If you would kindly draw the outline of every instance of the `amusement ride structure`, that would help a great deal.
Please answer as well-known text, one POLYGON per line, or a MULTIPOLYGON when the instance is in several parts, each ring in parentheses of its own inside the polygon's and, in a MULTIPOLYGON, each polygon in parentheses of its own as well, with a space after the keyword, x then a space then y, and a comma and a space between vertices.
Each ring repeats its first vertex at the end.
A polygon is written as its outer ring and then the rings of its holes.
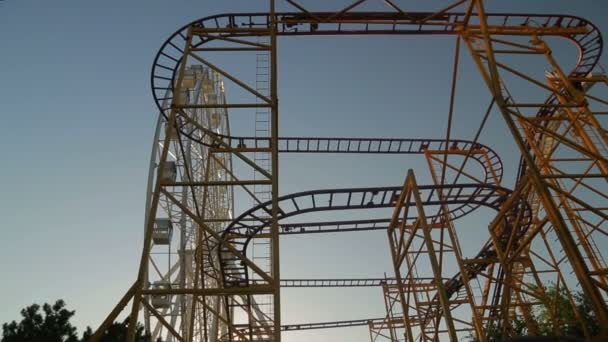
MULTIPOLYGON (((92 337, 95 342, 130 302, 130 322, 140 322, 156 341, 281 341, 281 331, 367 326, 372 341, 494 340, 518 336, 514 321, 524 322, 528 336, 541 333, 532 316, 539 306, 547 308, 556 337, 568 326, 580 323, 587 338, 607 338, 607 330, 593 337, 575 306, 573 292, 580 290, 590 303, 589 310, 601 327, 608 327, 608 268, 601 252, 608 235, 608 132, 605 127, 608 102, 596 93, 608 85, 608 77, 597 71, 603 45, 599 30, 589 21, 572 15, 486 13, 483 0, 456 0, 436 11, 416 12, 395 0, 383 0, 387 11, 364 12, 357 9, 369 0, 359 0, 334 12, 315 12, 300 0, 281 0, 292 12, 278 12, 272 0, 266 13, 225 13, 197 20, 179 29, 163 44, 154 61, 151 78, 153 96, 160 111, 152 152, 146 202, 144 243, 139 270, 134 283, 92 337), (454 36, 456 44, 447 134, 443 139, 381 138, 287 137, 278 134, 277 41, 280 37, 322 36, 437 35, 454 36), (341 233, 367 230, 386 231, 393 267, 390 277, 362 279, 284 279, 280 277, 279 241, 282 234, 341 233), (411 169, 403 183, 390 187, 326 189, 289 194, 278 193, 279 153, 391 154, 418 154, 426 159, 433 183, 419 185, 411 169), (387 315, 358 320, 287 325, 281 323, 281 287, 357 287, 374 286, 382 289, 387 315), (469 141, 451 137, 454 96, 461 47, 468 51, 493 97, 475 137, 469 141), (514 188, 503 187, 503 162, 491 148, 478 141, 490 111, 498 109, 521 156, 514 188), (486 223, 488 240, 473 253, 464 253, 458 240, 457 220, 483 207, 494 210, 493 219, 486 223), (288 220, 298 215, 337 211, 360 211, 375 209, 390 210, 392 215, 379 218, 299 222, 288 220), (212 61, 216 56, 243 55, 254 60, 256 77, 252 84, 212 61), (560 40, 573 44, 579 53, 572 70, 565 70, 552 54, 552 42, 560 40), (231 133, 229 115, 236 110, 255 116, 255 132, 240 136, 231 133), (572 320, 564 322, 545 286, 552 283, 574 309, 572 320), (235 199, 252 202, 251 208, 237 213, 235 199), (519 67, 528 60, 545 66, 534 71, 519 67), (226 92, 228 82, 248 97, 226 92)), ((129 324, 129 342, 135 341, 136 324, 129 324)))

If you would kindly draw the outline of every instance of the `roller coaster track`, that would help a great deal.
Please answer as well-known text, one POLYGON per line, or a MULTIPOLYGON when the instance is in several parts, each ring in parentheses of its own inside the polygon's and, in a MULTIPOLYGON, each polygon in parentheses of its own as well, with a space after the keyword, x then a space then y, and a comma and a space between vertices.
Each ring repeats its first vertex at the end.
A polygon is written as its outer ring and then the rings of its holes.
MULTIPOLYGON (((302 192, 279 197, 280 216, 279 220, 306 213, 326 211, 384 208, 392 208, 401 191, 401 187, 379 187, 377 188, 362 188, 321 190, 302 192)), ((218 251, 220 256, 220 265, 225 287, 248 286, 249 282, 248 270, 246 266, 239 263, 237 258, 225 244, 230 244, 245 254, 249 242, 258 234, 263 234, 268 228, 270 221, 266 217, 272 202, 267 202, 248 210, 239 216, 224 230, 218 251)), ((421 197, 425 205, 431 206, 444 205, 462 205, 450 210, 449 214, 452 219, 456 219, 465 215, 475 208, 480 205, 499 210, 500 206, 511 192, 507 189, 492 185, 474 184, 457 184, 440 186, 420 186, 421 197), (439 191, 451 192, 452 196, 442 201, 437 198, 439 191)), ((452 293, 456 292, 461 286, 455 279, 447 281, 446 288, 452 293)), ((491 251, 491 245, 487 244, 477 256, 486 258, 491 251)), ((520 228, 526 230, 531 215, 527 213, 520 228)), ((335 226, 339 224, 348 224, 348 221, 321 223, 325 226, 335 226)), ((349 221, 354 225, 367 223, 364 221, 349 221)), ((471 276, 479 272, 471 267, 471 276)), ((429 216, 428 220, 433 220, 434 216, 429 216)))
POLYGON ((376 287, 386 285, 396 285, 398 281, 394 278, 357 278, 353 279, 281 279, 281 287, 293 288, 302 287, 310 288, 319 287, 376 287))
MULTIPOLYGON (((447 150, 451 153, 465 154, 480 165, 483 171, 481 181, 485 184, 491 186, 498 186, 503 176, 503 164, 497 153, 487 146, 473 141, 456 139, 450 141, 449 145, 442 139, 386 138, 356 138, 306 137, 280 137, 279 142, 279 153, 350 154, 422 154, 435 151, 442 152, 447 150)), ((372 219, 370 220, 338 221, 309 223, 288 223, 280 226, 281 234, 288 234, 355 231, 387 229, 389 219, 372 219)), ((251 138, 229 137, 223 137, 245 149, 250 143, 257 147, 269 142, 267 138, 251 138)), ((476 209, 480 205, 473 203, 463 203, 458 207, 453 209, 453 218, 458 218, 476 209)), ((210 253, 213 248, 209 248, 203 253, 203 257, 211 260, 203 270, 207 275, 215 278, 216 269, 210 253)))
MULTIPOLYGON (((395 286, 398 284, 397 279, 393 278, 342 278, 340 279, 281 279, 280 283, 281 287, 290 288, 308 288, 325 287, 323 288, 332 287, 367 287, 390 286, 395 286)), ((418 278, 419 281, 426 281, 431 282, 432 278, 418 278)), ((252 280, 251 283, 254 284, 261 283, 261 281, 252 280)), ((443 279, 447 281, 448 279, 443 279)))
MULTIPOLYGON (((278 153, 316 153, 327 154, 331 153, 342 154, 423 154, 427 151, 448 151, 468 156, 479 164, 483 170, 483 183, 490 185, 499 185, 503 176, 503 164, 497 153, 487 146, 472 141, 456 139, 450 140, 449 147, 445 139, 389 138, 348 138, 326 137, 279 137, 278 153)), ((237 146, 245 147, 250 142, 257 147, 261 145, 268 146, 269 138, 256 138, 226 137, 231 144, 238 142, 237 146)))
MULTIPOLYGON (((338 328, 352 327, 357 326, 377 325, 381 325, 385 322, 385 318, 373 318, 371 319, 366 319, 350 320, 338 321, 318 322, 312 323, 290 324, 286 324, 281 326, 281 331, 309 330, 321 329, 338 328)), ((237 325, 234 327, 239 328, 239 326, 237 325)))
MULTIPOLYGON (((503 172, 503 164, 497 153, 487 146, 472 141, 456 139, 450 141, 448 146, 446 140, 440 139, 374 138, 347 138, 325 137, 279 137, 278 153, 324 153, 353 154, 422 154, 428 151, 442 151, 459 152, 463 154, 469 153, 469 157, 479 163, 484 170, 484 183, 496 185, 502 180, 503 172)), ((234 138, 241 144, 245 142, 252 142, 258 144, 263 141, 269 142, 268 138, 234 138)))
POLYGON ((281 331, 306 330, 321 329, 336 328, 340 328, 358 326, 365 326, 371 324, 375 325, 379 325, 383 323, 385 319, 383 318, 376 318, 372 319, 368 319, 350 320, 340 321, 318 322, 314 323, 292 324, 281 325, 281 331))
MULTIPOLYGON (((288 12, 275 14, 278 20, 277 35, 282 36, 363 35, 457 35, 465 17, 464 13, 448 13, 438 14, 423 12, 412 12, 405 15, 393 12, 365 12, 343 13, 336 19, 336 12, 314 12, 310 15, 288 12), (432 16, 430 20, 423 19, 432 16)), ((232 29, 232 33, 223 33, 222 37, 261 35, 268 34, 271 22, 269 13, 229 13, 206 17, 192 22, 184 26, 167 39, 155 57, 151 74, 151 85, 154 98, 159 109, 165 116, 171 108, 173 84, 177 68, 183 57, 189 27, 226 31, 227 26, 232 29)), ((569 75, 584 78, 598 63, 603 47, 603 40, 597 27, 585 19, 575 16, 555 14, 531 14, 487 13, 488 24, 503 27, 515 27, 538 26, 537 32, 547 35, 556 35, 570 40, 577 46, 579 54, 576 65, 569 75), (561 28, 584 29, 585 33, 557 34, 550 28, 561 28)), ((218 38, 209 37, 200 37, 193 47, 198 47, 218 38)), ((557 100, 552 96, 546 102, 553 103, 557 100)), ((546 110, 538 115, 551 115, 546 110)))
POLYGON ((279 228, 281 235, 306 234, 317 233, 329 233, 353 231, 387 230, 390 223, 390 219, 368 219, 366 220, 355 220, 337 221, 317 222, 289 223, 281 224, 279 228))
MULTIPOLYGON (((325 190, 303 192, 285 196, 279 198, 280 214, 279 220, 299 214, 331 210, 351 210, 355 209, 393 207, 401 189, 397 187, 384 188, 325 190), (302 205, 302 199, 309 199, 307 208, 302 205)), ((224 287, 245 287, 260 281, 249 279, 247 267, 238 262, 238 258, 224 245, 228 243, 241 248, 241 252, 245 255, 247 246, 252 239, 270 226, 269 219, 262 219, 260 214, 268 211, 272 203, 268 202, 250 209, 232 222, 223 233, 222 237, 227 238, 219 248, 220 264, 224 287), (253 224, 257 219, 258 225, 253 224)), ((424 205, 451 205, 463 203, 482 205, 498 211, 503 201, 507 199, 511 192, 502 187, 476 184, 458 184, 439 186, 419 186, 424 205), (450 191, 454 194, 445 200, 436 199, 438 191, 450 191)), ((294 279, 281 281, 281 287, 352 287, 396 285, 395 279, 294 279)), ((351 226, 353 230, 386 229, 388 222, 379 218, 378 220, 362 220, 282 225, 282 234, 290 234, 292 228, 325 227, 317 232, 332 231, 326 227, 351 226)), ((514 234, 516 242, 529 228, 531 220, 531 211, 525 200, 521 200, 513 206, 514 210, 506 216, 506 224, 502 236, 504 241, 510 235, 519 210, 523 210, 524 214, 518 227, 519 231, 514 234)), ((374 319, 283 325, 280 329, 284 331, 349 327, 373 324, 380 325, 384 319, 374 319)), ((464 285, 462 275, 458 273, 451 278, 442 280, 449 299, 458 294, 464 285)), ((488 267, 488 262, 466 264, 466 271, 469 279, 473 279, 488 267)), ((495 246, 488 241, 474 259, 489 259, 496 256, 495 246)), ((450 211, 450 215, 454 219, 468 213, 450 211)), ((432 221, 433 216, 427 218, 432 221)))
MULTIPOLYGON (((405 15, 392 12, 366 12, 342 13, 337 20, 330 20, 337 17, 335 12, 315 12, 308 15, 296 12, 276 13, 278 24, 278 36, 349 35, 456 35, 464 17, 463 13, 444 13, 412 12, 405 15)), ((245 30, 237 29, 261 29, 269 30, 271 21, 269 13, 228 13, 201 18, 182 27, 166 40, 159 50, 154 60, 151 73, 151 87, 155 102, 161 113, 166 116, 171 107, 175 76, 178 67, 184 56, 184 49, 187 39, 187 29, 191 27, 220 30, 229 27, 234 29, 234 33, 221 35, 225 37, 253 35, 245 30)), ((594 24, 580 17, 560 14, 533 14, 489 13, 487 17, 488 23, 505 27, 516 27, 537 26, 545 29, 543 34, 554 35, 567 39, 574 43, 578 49, 577 62, 569 76, 583 77, 589 74, 599 61, 603 48, 603 40, 600 32, 594 24), (551 28, 583 28, 586 33, 574 33, 567 35, 552 33, 551 28)), ((202 143, 205 134, 212 134, 225 141, 232 147, 248 145, 256 147, 269 146, 269 140, 244 137, 222 136, 209 132, 196 137, 182 125, 182 133, 193 139, 202 143)), ((288 147, 279 152, 289 151, 289 141, 308 139, 307 147, 310 141, 324 138, 286 138, 280 142, 288 147)), ((199 47, 216 39, 210 36, 196 42, 195 47, 199 47)), ((548 106, 537 115, 546 116, 553 114, 555 108, 548 106)), ((546 100, 546 104, 554 104, 557 100, 553 94, 546 100)), ((257 35, 263 35, 262 30, 257 35)))
MULTIPOLYGON (((281 331, 313 330, 322 329, 341 328, 372 325, 373 326, 381 326, 385 322, 385 318, 373 318, 371 319, 366 319, 350 320, 338 321, 318 322, 312 323, 290 324, 281 325, 281 331)), ((242 330, 244 332, 251 328, 246 325, 242 325, 236 324, 233 328, 242 330)), ((396 319, 394 323, 399 324, 396 319)))
MULTIPOLYGON (((447 144, 446 140, 440 139, 386 138, 358 138, 306 137, 280 137, 279 142, 279 153, 350 154, 423 154, 428 151, 432 153, 436 151, 440 152, 447 151, 467 156, 478 163, 484 172, 480 180, 485 184, 496 186, 501 182, 503 175, 503 164, 497 153, 487 146, 472 141, 456 139, 447 144)), ((292 223, 281 225, 281 234, 296 234, 301 233, 375 230, 384 229, 388 226, 389 220, 385 219, 345 221, 307 223, 292 223)), ((256 147, 268 145, 268 138, 254 138, 224 137, 232 144, 245 148, 252 145, 256 147)), ((215 278, 215 264, 210 253, 213 248, 209 248, 203 253, 203 257, 211 259, 203 271, 208 275, 215 278)), ((478 204, 464 203, 454 209, 455 217, 460 217, 477 208, 478 204)))
MULTIPOLYGON (((306 14, 300 13, 276 13, 278 36, 347 35, 457 35, 465 17, 463 13, 444 13, 438 14, 418 12, 405 14, 390 12, 375 12, 335 13, 314 12, 306 14)), ((181 28, 164 43, 154 61, 151 76, 152 93, 159 110, 166 116, 171 107, 175 75, 184 55, 188 28, 223 31, 232 28, 221 37, 238 37, 269 34, 271 19, 269 13, 234 13, 211 16, 193 22, 181 28)), ((502 14, 487 14, 488 25, 498 25, 503 28, 534 26, 536 31, 542 34, 558 36, 569 40, 578 47, 577 63, 569 76, 582 77, 588 75, 598 62, 603 48, 603 40, 595 25, 575 15, 502 14), (571 34, 555 33, 551 28, 573 28, 571 34)), ((392 208, 401 189, 396 187, 350 189, 310 191, 279 197, 280 211, 278 220, 300 214, 322 211, 379 208, 392 208)), ((258 234, 264 234, 270 222, 263 218, 270 213, 270 202, 257 206, 245 212, 231 223, 223 233, 218 249, 220 260, 221 273, 225 287, 246 287, 250 285, 247 266, 240 264, 226 244, 230 244, 245 254, 248 243, 258 234)), ((498 210, 511 191, 492 184, 456 184, 437 186, 420 186, 424 205, 462 205, 448 213, 452 219, 460 218, 481 205, 498 210), (434 198, 439 190, 451 191, 452 195, 442 202, 434 198)), ((326 153, 413 153, 409 152, 393 152, 394 145, 390 139, 372 139, 378 143, 376 150, 370 142, 367 148, 361 146, 362 139, 354 143, 347 138, 282 138, 279 152, 326 153), (389 141, 384 145, 380 141, 389 141)), ((378 229, 387 221, 367 220, 282 225, 282 233, 336 231, 371 229, 378 229), (352 228, 341 228, 348 225, 352 228)), ((221 140, 231 148, 242 148, 248 146, 259 148, 269 147, 269 140, 246 137, 222 136, 204 131, 216 140, 221 140)), ((361 325, 367 325, 376 320, 356 320, 281 326, 281 330, 307 329, 361 325)), ((531 221, 530 207, 521 199, 519 204, 513 207, 526 212, 516 237, 522 236, 531 221)), ((444 284, 450 297, 463 286, 461 278, 458 274, 444 284)), ((466 266, 471 280, 487 267, 487 262, 466 266)), ((486 243, 478 254, 477 258, 487 258, 496 253, 491 243, 486 243)), ((202 143, 204 136, 194 136, 185 123, 180 129, 183 134, 202 143)), ((196 47, 217 39, 210 35, 197 37, 196 47)), ((554 106, 546 106, 537 116, 551 116, 555 111, 554 106)), ((548 105, 558 102, 554 95, 545 100, 548 105)), ((506 215, 507 227, 515 214, 506 215)), ((503 235, 511 234, 507 228, 503 235)))

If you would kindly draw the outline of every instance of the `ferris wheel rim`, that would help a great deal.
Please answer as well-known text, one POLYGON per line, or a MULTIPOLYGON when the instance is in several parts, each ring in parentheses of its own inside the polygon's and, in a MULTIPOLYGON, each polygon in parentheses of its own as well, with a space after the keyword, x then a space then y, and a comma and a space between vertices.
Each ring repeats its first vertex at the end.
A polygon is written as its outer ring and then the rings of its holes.
MULTIPOLYGON (((146 283, 149 287, 158 282, 166 281, 170 284, 177 282, 186 286, 199 278, 192 278, 191 270, 203 268, 200 264, 195 251, 200 247, 192 235, 186 233, 186 239, 176 244, 170 241, 167 245, 170 250, 167 255, 171 254, 172 245, 179 249, 183 247, 184 253, 192 252, 191 260, 184 256, 185 264, 181 257, 174 260, 170 257, 168 269, 154 267, 156 271, 146 272, 146 283), (186 272, 184 278, 180 278, 182 272, 186 272), (180 267, 176 272, 172 269, 176 267, 180 267)), ((227 169, 213 167, 209 169, 202 166, 207 153, 202 153, 195 148, 196 144, 190 142, 182 145, 180 137, 174 137, 167 148, 170 159, 179 164, 178 168, 189 168, 188 176, 203 177, 206 172, 210 172, 215 177, 227 177, 232 169, 232 159, 221 157, 227 169), (180 148, 185 155, 179 153, 175 150, 180 148), (200 158, 200 162, 191 162, 196 158, 200 158), (179 161, 190 161, 183 163, 179 161)), ((146 216, 144 230, 148 227, 150 219, 149 215, 150 199, 154 191, 153 186, 157 176, 156 169, 163 164, 158 163, 161 149, 165 148, 162 135, 163 128, 167 128, 167 120, 163 114, 159 112, 152 147, 146 197, 146 216)), ((206 125, 224 134, 230 134, 230 128, 228 112, 224 110, 218 111, 201 110, 193 113, 193 117, 202 125, 206 125)), ((200 103, 207 100, 207 95, 217 93, 220 88, 214 87, 210 90, 202 85, 209 80, 216 81, 216 76, 213 72, 207 73, 204 67, 197 72, 195 84, 188 99, 194 103, 200 103)), ((209 201, 221 198, 221 202, 212 210, 219 215, 227 214, 226 218, 232 218, 234 209, 234 194, 231 186, 224 192, 209 201)), ((192 228, 189 224, 181 227, 182 218, 173 215, 176 211, 168 199, 161 199, 157 205, 173 224, 177 224, 179 230, 192 228)), ((172 315, 176 315, 185 320, 185 313, 180 311, 187 301, 176 296, 169 300, 171 309, 164 309, 172 315), (175 309, 179 313, 173 313, 175 309)), ((156 337, 163 336, 167 331, 162 329, 162 324, 155 321, 150 326, 149 317, 146 317, 146 329, 156 337)), ((203 164, 214 163, 208 158, 203 164)), ((150 254, 148 262, 154 264, 150 254)), ((187 171, 183 171, 180 177, 185 175, 187 171)), ((144 309, 146 316, 149 309, 144 309)), ((181 216, 188 216, 183 212, 181 216)), ((206 149, 206 145, 200 147, 206 149)), ((195 196, 194 191, 190 195, 195 196)), ((157 246, 154 242, 152 247, 157 246)))

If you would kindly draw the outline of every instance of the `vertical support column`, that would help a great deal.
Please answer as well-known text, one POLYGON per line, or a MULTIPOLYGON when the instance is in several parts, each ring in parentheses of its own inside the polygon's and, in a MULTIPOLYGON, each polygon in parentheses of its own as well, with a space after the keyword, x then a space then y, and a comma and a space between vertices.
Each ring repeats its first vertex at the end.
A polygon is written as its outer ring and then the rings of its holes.
POLYGON ((132 308, 129 318, 127 342, 135 342, 138 318, 142 297, 142 290, 145 285, 148 262, 151 246, 152 232, 156 214, 156 210, 160 197, 161 180, 163 176, 164 166, 168 153, 172 129, 175 125, 176 110, 172 110, 169 118, 158 169, 156 184, 148 219, 148 223, 145 230, 144 239, 144 243, 138 276, 135 285, 132 308))
MULTIPOLYGON (((179 269, 179 280, 180 288, 184 289, 187 287, 186 282, 186 231, 186 215, 182 213, 182 217, 180 219, 180 236, 178 253, 180 266, 179 269)), ((181 331, 180 330, 181 335, 190 341, 192 337, 188 335, 189 333, 184 313, 187 309, 187 295, 184 294, 179 296, 179 302, 181 317, 180 325, 181 331)), ((183 206, 187 206, 187 189, 185 186, 182 193, 183 206)), ((186 156, 190 156, 191 143, 189 140, 186 147, 187 151, 186 156)), ((188 164, 192 165, 192 161, 188 159, 188 164)))
MULTIPOLYGON (((548 44, 535 36, 534 42, 539 45, 557 77, 549 83, 554 90, 555 96, 564 107, 560 109, 568 118, 562 121, 570 124, 574 135, 578 138, 580 145, 597 157, 589 157, 605 177, 608 181, 608 163, 605 158, 606 147, 608 147, 608 138, 605 131, 591 110, 585 96, 585 90, 577 89, 555 59, 548 44), (593 132, 588 132, 584 126, 589 126, 593 132), (595 140, 591 137, 593 133, 599 137, 595 140), (578 103, 578 106, 570 106, 578 103)), ((591 234, 587 235, 584 228, 585 223, 580 220, 579 216, 572 207, 571 201, 564 197, 562 205, 568 220, 572 225, 582 248, 589 261, 593 274, 600 274, 605 270, 602 256, 597 254, 590 244, 591 234)), ((598 280, 604 287, 608 286, 608 276, 600 275, 598 280)), ((560 185, 558 180, 550 180, 556 187, 560 185)), ((584 176, 580 176, 579 181, 583 181, 584 176)), ((592 164, 588 169, 593 169, 592 164)))
MULTIPOLYGON (((194 279, 193 288, 198 289, 200 283, 200 288, 205 288, 205 271, 201 272, 205 262, 205 254, 203 251, 210 248, 208 241, 209 237, 202 227, 198 227, 195 237, 197 241, 196 246, 198 246, 198 252, 195 252, 195 256, 199 261, 194 272, 194 279)), ((203 313, 203 335, 206 341, 209 334, 207 327, 208 308, 206 306, 206 297, 198 298, 198 295, 193 294, 190 316, 188 336, 188 342, 193 342, 194 340, 195 329, 194 328, 197 323, 200 325, 200 321, 196 322, 197 317, 196 312, 202 309, 203 313), (202 308, 197 308, 199 305, 199 300, 202 301, 202 308)), ((201 212, 202 216, 201 219, 204 220, 206 215, 206 210, 205 210, 208 200, 208 196, 209 186, 203 186, 202 192, 203 194, 202 199, 201 212)), ((207 162, 205 166, 205 176, 204 181, 208 182, 210 178, 211 172, 210 173, 212 152, 208 151, 206 158, 207 162)), ((217 333, 217 329, 211 330, 211 336, 210 340, 214 340, 217 333)), ((214 321, 217 325, 217 318, 214 314, 214 321)))
MULTIPOLYGON (((396 337, 395 328, 393 322, 394 317, 393 316, 393 307, 395 300, 391 297, 390 288, 389 284, 385 283, 382 287, 385 306, 387 314, 386 324, 388 328, 391 341, 396 341, 399 339, 396 337)), ((372 326, 370 321, 370 335, 371 333, 371 326, 372 326)), ((405 317, 405 315, 401 314, 405 317)))
MULTIPOLYGON (((403 234, 400 235, 400 241, 395 241, 393 235, 393 231, 400 228, 399 218, 404 210, 403 224, 405 224, 408 218, 409 206, 415 206, 416 210, 416 220, 412 227, 411 239, 417 230, 422 230, 422 245, 426 247, 426 251, 420 253, 428 254, 428 257, 433 275, 432 286, 436 291, 435 298, 438 299, 439 305, 436 314, 442 313, 438 317, 443 316, 447 329, 447 335, 451 341, 458 341, 456 330, 450 309, 450 303, 441 273, 441 266, 437 257, 434 241, 431 232, 432 227, 428 223, 423 204, 413 171, 410 169, 407 174, 406 180, 398 200, 395 204, 392 220, 389 226, 388 232, 392 258, 397 280, 397 285, 399 289, 399 299, 401 303, 406 329, 406 335, 408 342, 414 339, 408 319, 409 308, 406 304, 400 268, 402 263, 399 247, 406 249, 410 248, 409 243, 405 243, 403 234)), ((420 322, 421 336, 425 336, 426 322, 420 322)), ((439 331, 439 321, 435 326, 435 339, 439 331)), ((428 314, 427 313, 417 312, 417 319, 420 320, 420 316, 428 314)), ((411 277, 410 272, 411 286, 415 285, 415 279, 411 277)), ((423 320, 435 319, 436 317, 427 317, 423 320)), ((408 269, 412 266, 408 263, 408 269)), ((407 289, 412 291, 411 287, 407 289)))
MULTIPOLYGON (((487 25, 487 19, 482 0, 473 0, 477 6, 482 38, 484 42, 485 58, 487 62, 487 70, 482 61, 469 41, 467 44, 481 72, 483 77, 495 98, 507 125, 527 164, 531 181, 555 230, 557 236, 571 265, 584 293, 591 301, 593 310, 597 316, 601 326, 606 326, 608 322, 608 310, 606 303, 592 279, 588 268, 578 248, 565 220, 560 212, 557 204, 551 194, 548 186, 544 180, 525 141, 518 129, 509 111, 508 105, 502 95, 500 87, 500 78, 489 31, 487 25)), ((465 27, 465 40, 469 39, 465 27)))
MULTIPOLYGON (((129 320, 127 339, 128 342, 135 342, 138 318, 141 303, 142 291, 145 284, 149 256, 151 247, 152 233, 153 227, 160 198, 164 165, 167 159, 171 138, 175 131, 177 109, 172 107, 169 115, 167 125, 164 142, 159 162, 156 183, 150 208, 148 214, 144 237, 144 242, 138 275, 135 284, 132 307, 129 320)), ((184 56, 179 67, 176 82, 174 86, 174 94, 181 94, 181 85, 187 61, 188 53, 191 47, 192 33, 189 28, 185 49, 184 56)), ((178 102, 183 100, 181 96, 176 96, 178 102)))
MULTIPOLYGON (((480 315, 476 308, 475 298, 470 285, 470 279, 466 268, 459 241, 457 237, 456 230, 449 213, 449 209, 447 205, 441 205, 438 214, 438 219, 443 236, 446 229, 448 234, 448 241, 441 241, 441 247, 439 251, 439 270, 441 273, 442 260, 449 253, 443 251, 444 246, 451 250, 458 266, 463 286, 465 290, 467 303, 471 309, 472 313, 473 325, 478 342, 485 342, 486 338, 483 333, 483 329, 480 315)), ((438 196, 442 202, 446 201, 451 195, 451 191, 448 191, 446 195, 442 187, 446 182, 445 174, 448 168, 456 169, 447 162, 447 156, 453 153, 459 154, 459 151, 451 151, 446 149, 438 151, 425 151, 425 154, 433 182, 438 187, 437 192, 438 196), (433 162, 434 160, 440 163, 441 172, 439 173, 433 162), (439 153, 444 155, 443 160, 433 156, 434 153, 439 153)), ((453 182, 455 183, 460 175, 470 176, 464 170, 464 164, 463 162, 458 174, 453 182)), ((484 182, 471 176, 471 179, 478 181, 482 184, 484 182)), ((488 169, 493 170, 492 164, 488 162, 488 169)))
MULTIPOLYGON (((402 308, 402 318, 405 329, 405 337, 407 341, 413 341, 414 339, 412 329, 412 325, 410 321, 409 312, 409 306, 406 299, 404 291, 404 287, 405 287, 399 266, 398 262, 399 256, 395 253, 394 246, 397 246, 397 244, 393 237, 392 233, 389 229, 388 235, 391 252, 393 259, 394 271, 397 282, 397 286, 396 284, 398 294, 397 295, 398 299, 401 304, 402 308)), ((391 311, 389 309, 387 312, 389 319, 392 319, 391 311)), ((385 295, 388 295, 388 288, 384 288, 385 295)), ((392 328, 390 324, 388 329, 391 329, 391 336, 392 334, 392 328)), ((407 289, 411 289, 413 285, 409 285, 407 289)))
POLYGON ((446 292, 441 275, 441 268, 438 261, 430 228, 427 221, 419 191, 414 176, 413 171, 409 169, 408 176, 412 185, 412 190, 418 213, 418 223, 421 227, 423 234, 425 243, 428 250, 429 257, 434 277, 434 281, 436 286, 440 304, 442 308, 448 331, 448 335, 451 341, 458 341, 449 305, 449 299, 446 292))
POLYGON ((273 296, 274 342, 281 342, 280 282, 279 232, 278 217, 279 213, 278 200, 279 193, 278 184, 278 176, 279 172, 278 161, 278 139, 279 133, 277 83, 277 21, 275 4, 275 0, 270 0, 270 75, 271 122, 270 142, 271 140, 272 186, 271 192, 272 200, 272 217, 271 232, 272 240, 271 244, 272 262, 273 296))
MULTIPOLYGON (((400 267, 402 262, 402 258, 399 252, 399 246, 401 242, 395 240, 394 233, 394 229, 402 229, 399 224, 399 219, 400 213, 403 203, 409 202, 411 193, 407 192, 409 188, 408 177, 406 177, 401 193, 396 203, 391 222, 387 231, 389 242, 389 248, 391 253, 397 286, 398 296, 402 309, 403 322, 405 329, 405 335, 406 341, 413 341, 414 339, 412 328, 412 325, 409 318, 409 306, 407 303, 404 291, 404 285, 403 278, 400 267)), ((400 240, 403 240, 403 231, 399 234, 400 240)), ((389 319, 391 318, 390 311, 387 312, 389 319)), ((412 232, 413 235, 416 232, 412 232)))
MULTIPOLYGON (((150 162, 148 174, 148 179, 146 191, 146 200, 144 216, 144 226, 147 226, 149 217, 150 204, 153 194, 153 186, 156 185, 152 183, 154 178, 154 173, 156 168, 155 159, 158 152, 158 142, 160 138, 161 131, 166 125, 162 115, 159 114, 156 125, 154 138, 151 150, 150 162)), ((144 315, 144 329, 147 334, 151 334, 150 314, 147 310, 144 315)), ((144 278, 148 278, 148 274, 146 273, 144 278)), ((145 288, 147 288, 149 284, 145 284, 145 288)))
POLYGON ((105 332, 128 303, 131 299, 135 291, 135 287, 138 283, 134 283, 131 287, 121 299, 119 302, 102 323, 100 326, 90 338, 90 342, 98 342, 102 336, 105 332))

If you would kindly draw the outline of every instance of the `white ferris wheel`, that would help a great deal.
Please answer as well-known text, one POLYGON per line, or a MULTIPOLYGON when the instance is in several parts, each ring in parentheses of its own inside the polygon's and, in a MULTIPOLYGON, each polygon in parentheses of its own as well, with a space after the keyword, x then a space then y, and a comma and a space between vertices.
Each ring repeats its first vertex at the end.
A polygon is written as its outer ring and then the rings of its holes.
MULTIPOLYGON (((215 242, 203 234, 191 216, 185 213, 189 210, 203 218, 218 234, 234 215, 234 193, 231 185, 220 186, 177 186, 164 189, 181 202, 181 207, 164 196, 159 200, 152 235, 152 245, 149 256, 146 286, 151 289, 188 289, 218 286, 218 267, 217 253, 213 253, 215 242)), ((178 185, 182 181, 190 184, 228 181, 232 176, 232 159, 229 153, 212 153, 213 145, 208 132, 222 136, 230 136, 230 129, 227 109, 215 106, 211 108, 195 107, 202 104, 219 105, 225 102, 224 86, 221 75, 211 69, 198 65, 189 65, 185 70, 180 94, 173 94, 174 98, 179 96, 184 103, 189 104, 194 108, 184 109, 194 122, 183 122, 178 129, 168 127, 167 120, 163 112, 159 113, 152 149, 146 197, 146 218, 148 218, 152 203, 154 187, 166 133, 168 129, 174 129, 164 165, 163 176, 167 182, 178 185)), ((168 323, 182 336, 193 336, 193 340, 205 340, 214 341, 227 332, 225 326, 220 319, 227 316, 217 296, 205 299, 185 294, 168 295, 149 295, 147 301, 152 308, 144 306, 145 328, 151 335, 153 341, 173 341, 173 335, 162 321, 168 323), (203 316, 204 308, 219 313, 211 318, 203 316), (204 303, 195 303, 193 298, 204 303), (204 333, 209 336, 196 336, 204 333)))

